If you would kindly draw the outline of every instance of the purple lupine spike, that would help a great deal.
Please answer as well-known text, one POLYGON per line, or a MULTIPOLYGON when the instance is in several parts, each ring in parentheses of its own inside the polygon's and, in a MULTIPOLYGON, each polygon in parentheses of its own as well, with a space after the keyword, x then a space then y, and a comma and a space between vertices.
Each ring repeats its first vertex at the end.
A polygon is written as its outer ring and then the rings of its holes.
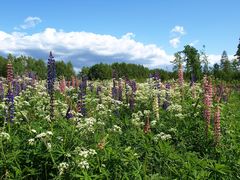
POLYGON ((21 89, 21 87, 18 81, 14 80, 12 83, 13 91, 13 95, 15 96, 19 96, 21 89))
POLYGON ((128 77, 125 77, 125 91, 126 103, 128 104, 129 103, 129 99, 128 94, 129 90, 128 85, 129 85, 129 81, 128 77))
POLYGON ((8 108, 7 111, 6 121, 9 122, 13 123, 14 115, 14 96, 12 91, 10 87, 9 88, 6 95, 6 103, 8 108))
POLYGON ((26 90, 26 85, 25 81, 23 81, 20 86, 21 86, 21 90, 24 91, 26 90))
POLYGON ((122 101, 122 86, 121 79, 119 79, 118 84, 118 100, 121 101, 122 101))
POLYGON ((66 119, 70 119, 73 118, 73 114, 72 114, 70 106, 69 105, 67 112, 66 113, 66 117, 65 115, 66 119))
POLYGON ((51 51, 50 50, 50 54, 48 60, 48 70, 47 85, 48 91, 50 98, 50 119, 52 120, 54 116, 54 84, 56 77, 56 72, 55 61, 51 51))
POLYGON ((0 82, 0 101, 3 101, 4 97, 4 89, 3 84, 4 83, 0 82))
POLYGON ((79 86, 78 102, 78 112, 82 114, 85 118, 87 114, 85 101, 86 95, 87 81, 87 77, 83 77, 82 80, 82 81, 79 86))
POLYGON ((130 85, 132 89, 132 93, 131 93, 129 101, 130 107, 130 108, 133 112, 135 105, 135 97, 137 89, 136 82, 132 80, 131 82, 130 80, 130 85))

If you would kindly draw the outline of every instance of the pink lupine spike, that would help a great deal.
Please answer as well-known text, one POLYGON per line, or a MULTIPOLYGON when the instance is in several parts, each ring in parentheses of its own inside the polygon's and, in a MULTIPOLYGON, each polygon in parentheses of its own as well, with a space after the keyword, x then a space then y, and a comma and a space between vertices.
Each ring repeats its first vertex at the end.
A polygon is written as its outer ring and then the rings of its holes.
POLYGON ((178 82, 180 87, 182 87, 184 82, 183 73, 183 69, 182 64, 179 65, 178 74, 178 82))

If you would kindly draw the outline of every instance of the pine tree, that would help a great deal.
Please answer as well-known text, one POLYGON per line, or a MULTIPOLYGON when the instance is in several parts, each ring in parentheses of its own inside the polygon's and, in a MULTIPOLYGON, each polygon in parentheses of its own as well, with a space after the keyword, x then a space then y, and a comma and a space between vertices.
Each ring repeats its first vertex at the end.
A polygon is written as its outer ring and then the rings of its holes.
POLYGON ((239 39, 239 43, 237 49, 238 47, 236 54, 233 56, 237 56, 236 57, 240 63, 240 37, 239 39))

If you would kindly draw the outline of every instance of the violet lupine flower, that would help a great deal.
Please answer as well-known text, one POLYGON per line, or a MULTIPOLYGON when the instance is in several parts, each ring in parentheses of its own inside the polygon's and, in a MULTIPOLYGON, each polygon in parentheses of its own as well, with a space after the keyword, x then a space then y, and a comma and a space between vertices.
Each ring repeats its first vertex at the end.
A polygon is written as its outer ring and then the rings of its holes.
POLYGON ((122 98, 122 84, 121 79, 119 79, 118 84, 118 100, 120 101, 124 100, 122 98))
POLYGON ((136 82, 132 80, 131 82, 130 80, 130 86, 132 90, 132 93, 131 93, 129 101, 130 108, 133 112, 135 105, 135 97, 137 89, 136 82))
POLYGON ((69 106, 68 109, 66 113, 66 117, 65 115, 66 119, 70 119, 73 118, 73 113, 72 115, 71 108, 69 106))
POLYGON ((84 77, 83 76, 82 81, 79 86, 78 102, 78 112, 82 114, 85 118, 87 114, 86 110, 86 106, 85 102, 86 104, 85 100, 86 96, 87 80, 87 77, 84 77))
POLYGON ((21 90, 24 91, 26 90, 26 85, 25 81, 23 81, 20 86, 21 86, 21 90))
POLYGON ((180 87, 182 87, 184 82, 183 73, 183 69, 182 64, 179 64, 178 75, 178 82, 180 87))
POLYGON ((168 82, 165 86, 166 90, 165 102, 164 100, 162 107, 164 110, 167 110, 168 106, 169 108, 170 102, 169 104, 170 99, 170 96, 169 91, 171 86, 168 82))
POLYGON ((220 139, 220 133, 221 135, 220 128, 220 110, 219 106, 217 106, 214 114, 214 132, 215 144, 217 145, 219 143, 220 139))
POLYGON ((129 101, 128 93, 129 91, 129 80, 126 76, 125 79, 125 92, 126 102, 128 105, 129 101))
POLYGON ((3 101, 4 97, 4 89, 3 84, 4 83, 0 82, 0 100, 3 101))
POLYGON ((11 122, 12 124, 14 117, 14 96, 12 91, 10 87, 9 88, 6 95, 6 104, 8 108, 7 111, 6 120, 7 122, 11 122))
POLYGON ((20 83, 19 82, 14 80, 12 83, 13 91, 14 96, 19 96, 21 89, 20 83))
POLYGON ((52 120, 54 116, 54 84, 56 77, 56 72, 55 61, 51 51, 50 52, 50 53, 48 61, 48 72, 47 83, 48 83, 47 85, 48 91, 50 98, 50 119, 52 120))

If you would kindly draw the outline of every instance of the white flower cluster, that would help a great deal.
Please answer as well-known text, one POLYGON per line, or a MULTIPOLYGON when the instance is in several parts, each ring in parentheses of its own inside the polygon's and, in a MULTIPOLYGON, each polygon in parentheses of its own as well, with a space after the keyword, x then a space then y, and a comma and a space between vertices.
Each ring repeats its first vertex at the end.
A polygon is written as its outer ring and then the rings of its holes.
POLYGON ((94 126, 96 122, 96 119, 92 117, 88 118, 81 119, 78 123, 77 122, 76 128, 80 130, 80 132, 87 132, 85 131, 89 132, 94 133, 95 129, 94 131, 94 126))
POLYGON ((155 135, 153 139, 155 141, 163 140, 167 140, 172 138, 170 134, 166 134, 162 132, 160 133, 155 135))
POLYGON ((141 121, 142 116, 143 118, 143 113, 140 111, 136 112, 138 113, 132 113, 132 119, 131 120, 133 125, 138 127, 145 124, 144 123, 144 122, 141 121))
POLYGON ((78 162, 78 167, 80 167, 82 169, 89 169, 89 163, 85 160, 81 160, 83 161, 78 162))
POLYGON ((59 164, 58 167, 59 173, 60 175, 64 174, 65 170, 67 170, 69 168, 69 164, 65 162, 63 162, 59 164))
POLYGON ((30 145, 34 145, 35 144, 35 140, 36 139, 32 138, 28 140, 28 144, 30 145))
POLYGON ((41 133, 37 135, 36 134, 36 138, 42 139, 43 138, 52 136, 54 134, 50 131, 46 131, 46 132, 41 133))
POLYGON ((0 134, 0 138, 3 139, 9 140, 10 139, 10 135, 9 134, 5 132, 1 132, 0 134))
POLYGON ((110 130, 110 131, 115 132, 121 134, 122 132, 121 126, 120 128, 118 125, 113 125, 113 126, 110 130))
POLYGON ((97 154, 95 150, 93 149, 87 149, 79 147, 76 147, 74 151, 74 153, 81 157, 85 159, 89 157, 90 156, 97 154))
POLYGON ((87 160, 88 157, 89 159, 89 157, 94 155, 97 154, 95 150, 93 149, 88 149, 81 147, 76 147, 74 151, 75 154, 80 157, 80 160, 77 160, 78 167, 82 168, 83 169, 89 169, 89 164, 87 160))

